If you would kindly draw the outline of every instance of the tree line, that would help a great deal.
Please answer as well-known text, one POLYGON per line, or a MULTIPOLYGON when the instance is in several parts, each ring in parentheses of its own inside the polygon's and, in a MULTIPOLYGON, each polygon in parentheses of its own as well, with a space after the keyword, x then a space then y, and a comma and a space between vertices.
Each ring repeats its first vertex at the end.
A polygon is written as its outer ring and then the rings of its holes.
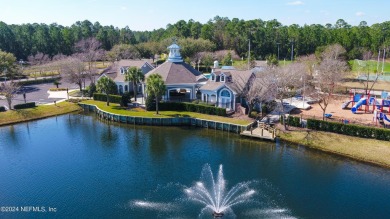
MULTIPOLYGON (((263 59, 272 54, 279 54, 279 59, 290 59, 291 54, 298 56, 315 53, 317 48, 338 43, 345 48, 349 59, 361 58, 365 51, 377 52, 390 44, 390 28, 390 21, 379 23, 368 26, 364 20, 357 26, 352 26, 342 19, 337 20, 335 24, 322 25, 318 24, 305 25, 301 26, 296 24, 286 26, 275 20, 264 21, 260 19, 246 20, 216 16, 205 24, 192 20, 187 21, 181 20, 173 24, 169 24, 164 28, 156 29, 152 31, 133 31, 129 27, 121 28, 110 26, 103 26, 98 22, 93 23, 87 20, 78 21, 70 26, 64 26, 56 24, 36 24, 8 25, 0 20, 0 50, 14 54, 18 60, 26 60, 30 56, 34 56, 39 53, 44 54, 51 58, 59 54, 70 55, 77 52, 74 46, 79 41, 93 37, 101 42, 101 48, 106 51, 112 50, 117 45, 134 45, 136 55, 145 58, 154 58, 153 56, 162 52, 166 52, 167 39, 175 37, 181 40, 202 40, 208 44, 207 49, 212 51, 223 50, 233 50, 240 58, 247 58, 250 40, 251 56, 255 59, 263 59)), ((194 54, 190 53, 186 57, 192 58, 194 54)))

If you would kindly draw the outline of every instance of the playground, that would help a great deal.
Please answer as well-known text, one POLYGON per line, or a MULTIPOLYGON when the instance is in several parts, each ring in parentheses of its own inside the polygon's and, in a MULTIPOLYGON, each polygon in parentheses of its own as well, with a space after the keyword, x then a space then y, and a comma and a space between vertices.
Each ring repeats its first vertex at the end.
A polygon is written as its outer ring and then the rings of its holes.
MULTIPOLYGON (((383 127, 383 124, 390 128, 390 100, 387 92, 374 91, 367 95, 366 96, 362 90, 355 90, 351 89, 349 97, 347 96, 338 96, 328 105, 326 110, 327 120, 330 121, 373 126, 379 126, 383 127)), ((310 110, 295 110, 291 113, 300 115, 304 118, 311 118, 322 119, 322 115, 323 111, 317 103, 313 103, 310 110)))

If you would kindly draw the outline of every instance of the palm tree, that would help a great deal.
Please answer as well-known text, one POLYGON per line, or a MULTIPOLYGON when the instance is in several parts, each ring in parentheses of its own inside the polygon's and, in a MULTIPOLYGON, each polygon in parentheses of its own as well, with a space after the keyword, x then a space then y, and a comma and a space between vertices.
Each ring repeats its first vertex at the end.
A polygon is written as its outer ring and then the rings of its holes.
POLYGON ((165 92, 166 91, 166 87, 162 78, 162 76, 156 73, 151 75, 146 79, 147 94, 149 95, 153 95, 155 97, 156 101, 156 114, 160 114, 158 112, 158 103, 162 96, 165 92))
POLYGON ((115 83, 111 78, 107 77, 101 77, 97 82, 97 86, 96 84, 97 89, 100 93, 104 93, 106 94, 107 102, 107 106, 109 106, 109 95, 111 94, 115 94, 116 92, 117 87, 115 83))
POLYGON ((136 67, 129 67, 131 68, 127 69, 125 77, 125 81, 131 81, 133 85, 134 100, 137 101, 137 84, 144 80, 144 75, 140 69, 136 67))

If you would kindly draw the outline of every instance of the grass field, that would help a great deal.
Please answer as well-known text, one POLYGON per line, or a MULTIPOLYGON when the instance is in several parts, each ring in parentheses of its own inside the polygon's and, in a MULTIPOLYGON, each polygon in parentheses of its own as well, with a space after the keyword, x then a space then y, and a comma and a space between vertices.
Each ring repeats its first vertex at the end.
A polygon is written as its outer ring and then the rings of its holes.
POLYGON ((57 106, 53 105, 41 105, 33 108, 16 110, 9 110, 5 112, 0 112, 0 125, 4 125, 33 120, 50 117, 51 116, 59 115, 81 110, 81 109, 77 104, 66 102, 62 102, 57 104, 57 106))
POLYGON ((390 167, 390 142, 386 141, 382 141, 371 139, 366 139, 331 133, 326 132, 310 131, 310 134, 306 131, 291 131, 289 132, 280 132, 280 138, 284 140, 307 146, 312 148, 348 157, 362 161, 372 163, 383 166, 390 167))
POLYGON ((251 121, 249 118, 245 120, 241 119, 209 115, 192 112, 172 111, 160 111, 158 116, 155 111, 145 111, 139 108, 132 109, 128 109, 121 107, 117 104, 110 103, 110 106, 106 106, 106 102, 97 101, 91 100, 81 102, 87 104, 95 105, 102 110, 112 113, 116 114, 132 116, 136 116, 154 118, 159 118, 182 117, 187 117, 203 119, 216 121, 229 123, 241 125, 248 125, 251 121))
MULTIPOLYGON (((351 72, 352 71, 354 73, 361 73, 366 72, 368 71, 372 73, 376 73, 378 68, 378 72, 382 72, 382 59, 380 62, 378 67, 378 63, 378 62, 373 60, 365 61, 350 60, 349 63, 352 68, 351 72)), ((390 72, 390 62, 388 62, 387 59, 384 63, 384 68, 383 66, 384 72, 390 72)))

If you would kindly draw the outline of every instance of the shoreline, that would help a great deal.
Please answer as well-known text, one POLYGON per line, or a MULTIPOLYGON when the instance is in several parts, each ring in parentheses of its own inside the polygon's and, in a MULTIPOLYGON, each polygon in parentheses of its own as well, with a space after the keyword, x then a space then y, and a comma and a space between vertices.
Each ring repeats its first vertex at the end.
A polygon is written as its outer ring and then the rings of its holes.
POLYGON ((279 130, 278 138, 283 141, 301 146, 303 146, 308 149, 320 151, 328 154, 350 159, 356 161, 384 168, 390 168, 390 159, 383 159, 385 158, 389 158, 390 152, 390 142, 347 136, 333 133, 310 130, 311 134, 315 140, 309 140, 302 138, 302 133, 307 133, 307 131, 296 130, 283 132, 284 131, 279 130), (356 142, 360 142, 360 145, 352 145, 356 142), (329 143, 325 143, 327 139, 331 139, 329 143), (333 142, 331 141, 339 142, 337 143, 333 142))
MULTIPOLYGON (((390 157, 390 142, 382 141, 371 139, 366 139, 342 135, 333 133, 299 129, 295 130, 283 131, 279 128, 277 138, 282 141, 302 146, 308 149, 320 151, 329 154, 376 166, 386 168, 390 168, 390 159, 384 159, 390 157)), ((41 109, 50 112, 42 115, 34 115, 31 117, 27 116, 6 122, 2 122, 1 113, 0 114, 0 126, 12 125, 25 122, 34 121, 47 118, 79 111, 83 111, 82 107, 75 103, 62 102, 56 105, 37 106, 41 108, 49 108, 47 109, 41 109), (63 109, 60 111, 53 111, 58 108, 63 109)), ((26 115, 30 111, 36 110, 36 108, 24 109, 26 115)), ((17 111, 12 110, 11 113, 18 114, 17 111)))
POLYGON ((83 109, 76 104, 63 101, 64 102, 57 103, 57 105, 52 104, 48 105, 40 105, 36 107, 32 108, 23 109, 17 110, 11 110, 4 112, 0 112, 0 127, 4 126, 17 124, 25 122, 34 121, 47 118, 70 113, 77 112, 83 109), (5 117, 8 117, 14 118, 10 120, 5 117))

